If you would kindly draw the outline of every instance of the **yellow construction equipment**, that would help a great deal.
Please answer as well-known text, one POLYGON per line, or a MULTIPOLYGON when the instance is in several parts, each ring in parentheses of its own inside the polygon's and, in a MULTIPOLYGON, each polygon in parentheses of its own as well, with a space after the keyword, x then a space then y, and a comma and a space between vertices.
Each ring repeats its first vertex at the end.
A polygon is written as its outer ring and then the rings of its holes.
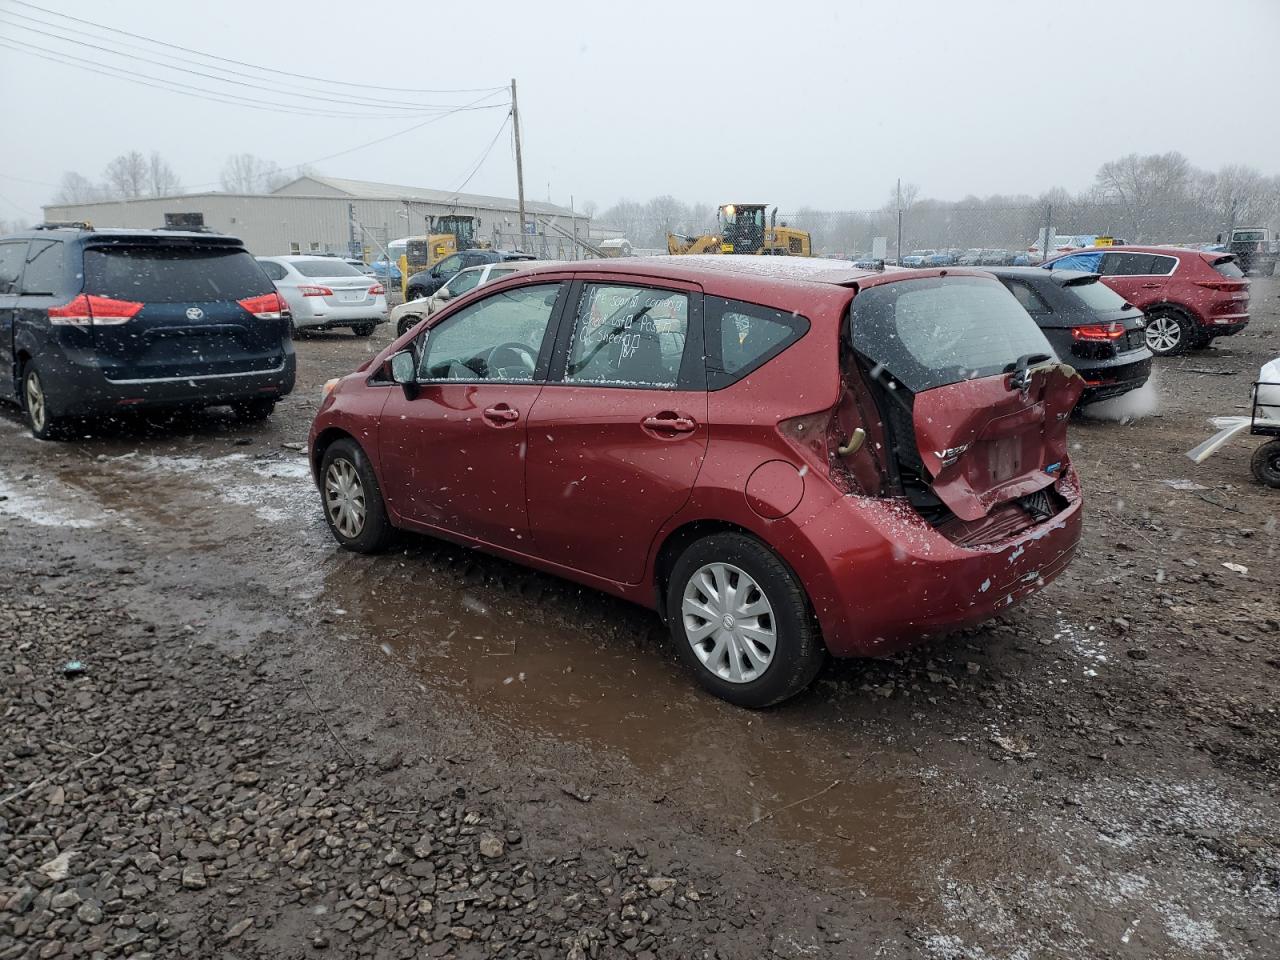
POLYGON ((673 255, 696 254, 730 254, 812 256, 811 237, 807 231, 777 225, 777 208, 775 207, 766 224, 766 204, 724 204, 717 211, 719 234, 691 237, 668 233, 668 252, 673 255))
POLYGON ((428 269, 443 258, 458 251, 472 248, 475 244, 475 229, 477 222, 474 217, 450 214, 429 218, 428 224, 432 232, 427 235, 408 237, 405 252, 400 258, 402 293, 406 292, 409 276, 428 269))

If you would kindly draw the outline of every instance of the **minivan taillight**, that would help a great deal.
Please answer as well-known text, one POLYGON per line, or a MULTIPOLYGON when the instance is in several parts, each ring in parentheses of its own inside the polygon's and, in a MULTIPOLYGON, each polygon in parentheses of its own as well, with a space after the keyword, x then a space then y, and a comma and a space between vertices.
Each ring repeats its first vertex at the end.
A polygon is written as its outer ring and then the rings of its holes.
POLYGON ((93 295, 80 294, 67 304, 49 307, 47 311, 51 325, 88 326, 118 325, 128 322, 142 310, 144 304, 140 302, 121 300, 93 295))
POLYGON ((1085 325, 1072 328, 1072 334, 1073 340, 1079 341, 1108 343, 1116 341, 1125 336, 1125 329, 1122 323, 1115 322, 1105 324, 1085 325))
POLYGON ((264 295, 249 298, 238 301, 239 305, 258 319, 265 320, 275 320, 280 319, 284 308, 284 303, 281 297, 275 291, 264 295))

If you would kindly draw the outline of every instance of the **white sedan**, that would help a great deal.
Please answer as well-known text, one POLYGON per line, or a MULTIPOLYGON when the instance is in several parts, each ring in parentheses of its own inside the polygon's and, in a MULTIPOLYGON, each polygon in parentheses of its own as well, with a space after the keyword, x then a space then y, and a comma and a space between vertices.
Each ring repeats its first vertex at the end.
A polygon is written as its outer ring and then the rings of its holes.
POLYGON ((512 260, 479 265, 461 270, 431 296, 406 302, 392 309, 390 318, 398 337, 403 335, 422 319, 429 316, 454 299, 476 288, 517 272, 558 262, 543 260, 512 260))
POLYGON ((388 318, 384 285, 339 257, 293 256, 257 257, 259 263, 288 305, 295 330, 348 327, 358 336, 368 336, 388 318))

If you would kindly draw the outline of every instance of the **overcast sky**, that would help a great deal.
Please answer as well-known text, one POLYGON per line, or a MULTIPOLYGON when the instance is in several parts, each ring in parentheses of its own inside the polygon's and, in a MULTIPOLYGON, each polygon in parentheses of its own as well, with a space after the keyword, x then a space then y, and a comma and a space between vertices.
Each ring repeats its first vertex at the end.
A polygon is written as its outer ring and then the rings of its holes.
MULTIPOLYGON (((1183 151, 1197 167, 1242 163, 1280 174, 1280 1, 1240 0, 1082 3, 984 2, 833 2, 633 3, 364 4, 310 0, 304 3, 32 0, 37 6, 228 58, 322 78, 400 88, 483 88, 518 79, 528 196, 609 204, 668 193, 686 201, 757 201, 795 208, 858 209, 883 204, 897 176, 937 198, 1088 187, 1100 163, 1129 152, 1183 151)), ((0 46, 6 148, 0 158, 0 219, 37 218, 67 168, 97 179, 112 156, 132 148, 163 153, 189 188, 215 189, 226 155, 248 150, 290 167, 408 128, 415 119, 323 118, 273 113, 201 100, 41 60, 0 46)), ((504 117, 499 109, 450 115, 418 130, 314 166, 330 175, 456 190, 490 143, 504 117)), ((0 0, 0 41, 38 44, 97 61, 120 64, 118 58, 18 29, 16 19, 58 19, 12 0, 0 0)), ((514 163, 505 133, 465 189, 514 197, 514 163)), ((167 65, 137 60, 136 70, 270 101, 271 94, 171 72, 173 65, 201 66, 199 59, 171 51, 167 65)), ((388 93, 347 87, 343 94, 452 104, 479 97, 388 93)))

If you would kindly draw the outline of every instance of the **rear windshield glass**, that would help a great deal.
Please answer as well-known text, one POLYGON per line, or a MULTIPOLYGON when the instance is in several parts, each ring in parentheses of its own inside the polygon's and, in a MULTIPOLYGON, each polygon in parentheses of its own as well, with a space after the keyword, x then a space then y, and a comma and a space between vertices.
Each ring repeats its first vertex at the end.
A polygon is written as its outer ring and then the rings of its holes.
POLYGON ((1123 309, 1126 305, 1124 298, 1101 282, 1093 281, 1070 284, 1067 289, 1081 299, 1095 312, 1117 311, 1123 309))
POLYGON ((1213 267, 1220 275, 1226 278, 1235 279, 1243 278, 1245 274, 1234 259, 1225 259, 1214 262, 1213 267))
POLYGON ((85 250, 85 292, 118 299, 148 302, 181 302, 186 301, 237 300, 272 292, 275 288, 254 258, 243 249, 174 247, 112 247, 85 250))
POLYGON ((360 277, 364 276, 363 272, 342 260, 334 259, 317 258, 292 262, 292 266, 301 274, 309 278, 320 278, 354 276, 360 277))
POLYGON ((941 277, 906 280, 872 287, 855 295, 851 311, 852 340, 856 349, 873 362, 882 366, 913 393, 947 384, 1000 374, 1027 355, 1054 356, 1054 352, 1037 325, 1013 296, 999 281, 973 277, 941 277))

